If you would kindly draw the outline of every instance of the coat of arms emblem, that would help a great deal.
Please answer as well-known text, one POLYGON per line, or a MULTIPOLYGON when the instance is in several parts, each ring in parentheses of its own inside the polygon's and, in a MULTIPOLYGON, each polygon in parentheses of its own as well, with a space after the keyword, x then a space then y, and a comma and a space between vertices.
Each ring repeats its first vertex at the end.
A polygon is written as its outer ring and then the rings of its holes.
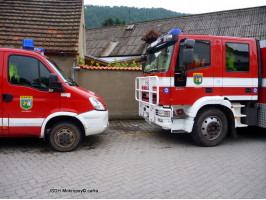
POLYGON ((203 80, 203 73, 193 73, 193 80, 194 84, 198 85, 202 84, 203 80))
POLYGON ((33 104, 33 97, 31 96, 20 96, 20 107, 25 110, 28 110, 32 108, 33 104))

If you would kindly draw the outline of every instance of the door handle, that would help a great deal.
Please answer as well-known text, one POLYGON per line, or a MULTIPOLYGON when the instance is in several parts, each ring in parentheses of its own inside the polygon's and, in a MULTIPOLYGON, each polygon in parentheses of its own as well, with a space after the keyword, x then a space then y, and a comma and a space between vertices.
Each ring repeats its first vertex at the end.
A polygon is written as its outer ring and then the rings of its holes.
POLYGON ((11 94, 2 94, 2 102, 11 102, 13 99, 13 95, 11 94))
POLYGON ((212 93, 213 89, 211 88, 206 88, 205 91, 207 93, 212 93))
POLYGON ((252 91, 252 89, 250 88, 245 88, 245 92, 247 93, 251 93, 252 91))

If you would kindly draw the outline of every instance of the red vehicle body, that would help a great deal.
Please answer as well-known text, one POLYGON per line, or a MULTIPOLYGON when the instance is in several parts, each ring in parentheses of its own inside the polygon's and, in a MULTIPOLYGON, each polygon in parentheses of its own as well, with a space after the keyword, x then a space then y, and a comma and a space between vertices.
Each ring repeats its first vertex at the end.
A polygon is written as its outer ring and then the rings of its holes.
POLYGON ((254 126, 266 127, 266 63, 265 59, 266 55, 265 41, 260 43, 256 39, 200 35, 190 35, 180 34, 179 30, 176 29, 159 38, 147 48, 146 56, 143 56, 146 61, 143 76, 136 79, 136 100, 139 101, 139 115, 160 126, 173 132, 189 132, 196 143, 203 146, 213 146, 219 144, 228 132, 236 136, 235 128, 239 127, 254 126))
POLYGON ((47 138, 54 149, 61 151, 69 151, 73 150, 77 147, 84 136, 100 133, 108 126, 108 113, 107 108, 102 99, 94 93, 76 86, 72 81, 62 74, 60 70, 53 62, 42 55, 34 51, 18 49, 0 48, 0 79, 1 83, 0 88, 1 97, 0 116, 0 137, 34 137, 47 138))

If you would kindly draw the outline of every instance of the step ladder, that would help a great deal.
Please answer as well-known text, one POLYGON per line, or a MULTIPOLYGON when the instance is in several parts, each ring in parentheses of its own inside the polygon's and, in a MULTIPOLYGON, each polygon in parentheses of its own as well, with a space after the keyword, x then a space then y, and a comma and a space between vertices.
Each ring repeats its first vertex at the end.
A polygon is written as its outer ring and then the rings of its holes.
POLYGON ((235 112, 234 118, 236 119, 236 127, 245 127, 249 126, 246 124, 242 124, 241 122, 241 118, 246 117, 246 115, 241 113, 241 108, 244 108, 245 106, 246 105, 242 105, 239 103, 232 103, 232 106, 231 107, 235 112))

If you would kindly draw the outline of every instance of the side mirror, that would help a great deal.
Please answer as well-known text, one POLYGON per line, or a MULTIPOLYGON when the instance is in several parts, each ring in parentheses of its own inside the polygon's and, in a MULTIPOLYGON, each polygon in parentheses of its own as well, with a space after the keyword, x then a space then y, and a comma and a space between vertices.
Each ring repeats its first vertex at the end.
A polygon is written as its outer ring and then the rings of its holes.
POLYGON ((144 71, 147 59, 147 55, 146 54, 142 54, 144 55, 141 55, 142 63, 142 71, 144 74, 144 71))
POLYGON ((185 47, 188 48, 194 48, 195 42, 195 40, 193 39, 185 39, 184 44, 185 47))
POLYGON ((191 39, 185 39, 184 43, 185 49, 183 51, 183 65, 187 66, 188 65, 192 65, 193 63, 193 56, 194 50, 195 40, 191 39))
POLYGON ((193 57, 194 49, 184 49, 183 52, 183 65, 187 66, 188 65, 192 65, 193 63, 193 57))
POLYGON ((144 62, 143 60, 141 67, 142 65, 142 73, 144 73, 145 68, 146 64, 145 60, 144 62))
POLYGON ((63 87, 61 82, 59 81, 58 80, 58 76, 55 74, 51 73, 49 77, 49 91, 52 92, 65 92, 65 89, 63 87))
POLYGON ((141 56, 142 61, 146 61, 147 59, 147 55, 144 54, 142 55, 141 56))

